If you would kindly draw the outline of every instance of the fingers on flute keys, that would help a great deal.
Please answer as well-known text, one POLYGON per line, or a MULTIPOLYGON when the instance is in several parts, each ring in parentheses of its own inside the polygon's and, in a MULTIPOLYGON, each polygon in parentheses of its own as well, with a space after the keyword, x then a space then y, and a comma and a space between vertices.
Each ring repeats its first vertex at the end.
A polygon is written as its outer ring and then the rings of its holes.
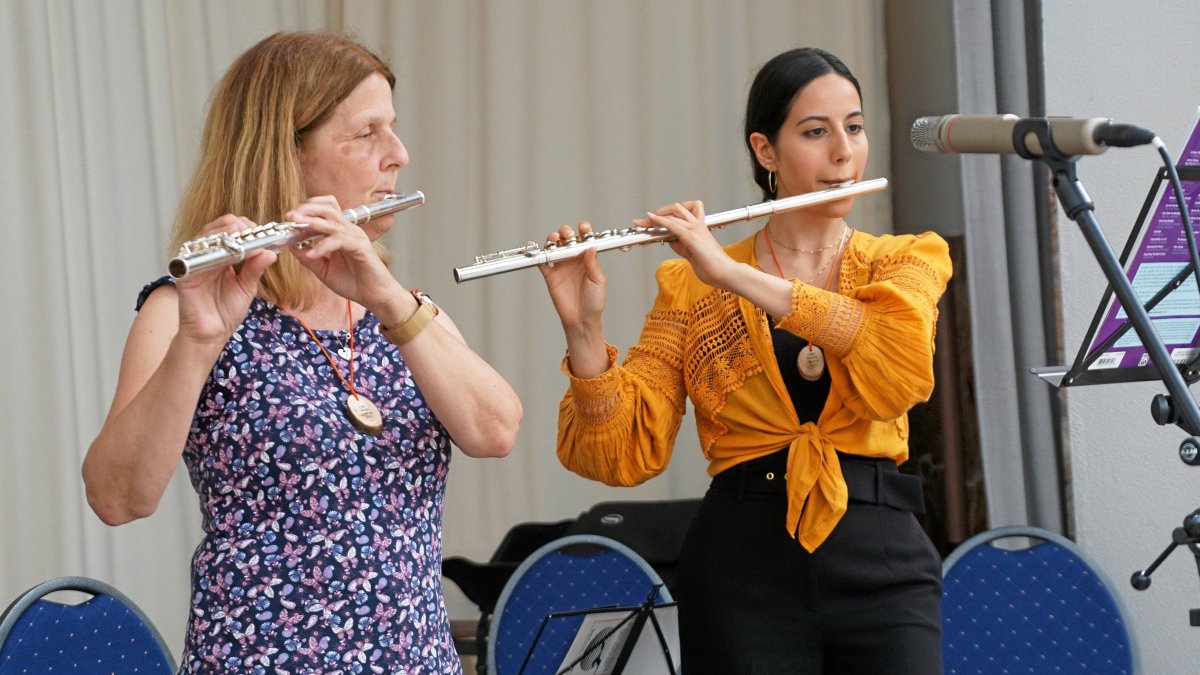
POLYGON ((252 228, 256 225, 248 218, 231 214, 225 214, 210 222, 206 225, 202 231, 206 236, 220 232, 233 233, 252 228))
MULTIPOLYGON (((580 239, 591 233, 592 227, 590 223, 586 221, 581 221, 578 225, 578 233, 569 225, 563 225, 557 230, 548 234, 546 238, 546 248, 555 248, 559 246, 565 246, 573 244, 580 239)), ((551 262, 545 264, 545 267, 553 268, 555 264, 552 260, 551 262)))
POLYGON ((578 236, 575 230, 569 225, 563 225, 558 230, 548 234, 546 240, 547 244, 558 245, 567 245, 575 242, 577 238, 581 238, 592 231, 592 227, 590 223, 586 221, 581 221, 578 225, 578 236))

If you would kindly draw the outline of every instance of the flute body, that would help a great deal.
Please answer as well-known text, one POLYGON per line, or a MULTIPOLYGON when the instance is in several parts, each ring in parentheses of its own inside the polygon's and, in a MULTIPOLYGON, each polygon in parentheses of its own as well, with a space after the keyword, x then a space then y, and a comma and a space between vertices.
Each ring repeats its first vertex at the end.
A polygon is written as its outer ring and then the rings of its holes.
MULTIPOLYGON (((632 226, 594 232, 577 239, 571 239, 564 243, 541 246, 534 244, 476 257, 474 264, 454 269, 454 279, 459 283, 470 280, 577 257, 590 248, 599 252, 613 249, 628 250, 635 246, 671 241, 675 238, 665 228, 632 226)), ((762 217, 884 189, 888 182, 884 177, 775 200, 772 200, 706 216, 704 222, 709 229, 718 229, 732 223, 752 220, 762 217)))
MULTIPOLYGON (((233 233, 224 232, 206 236, 184 243, 175 257, 168 261, 168 271, 173 278, 178 279, 192 273, 241 262, 251 252, 262 249, 275 250, 319 236, 297 227, 292 222, 270 222, 248 229, 233 233)), ((346 210, 341 215, 353 225, 361 225, 373 219, 423 204, 426 198, 420 190, 406 193, 389 195, 379 202, 346 210)))

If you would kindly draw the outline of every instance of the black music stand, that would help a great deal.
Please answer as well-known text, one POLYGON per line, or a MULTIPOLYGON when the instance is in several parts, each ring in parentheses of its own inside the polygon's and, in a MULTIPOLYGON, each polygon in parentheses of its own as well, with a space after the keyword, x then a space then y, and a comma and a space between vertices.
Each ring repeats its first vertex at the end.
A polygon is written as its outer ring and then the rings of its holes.
MULTIPOLYGON (((1109 283, 1106 301, 1114 294, 1127 318, 1118 333, 1133 327, 1144 353, 1133 368, 1151 367, 1165 385, 1169 395, 1157 394, 1151 408, 1152 419, 1160 425, 1176 424, 1188 435, 1179 446, 1179 456, 1187 465, 1200 465, 1200 407, 1189 391, 1185 375, 1196 381, 1196 330, 1184 341, 1188 358, 1174 359, 1153 323, 1150 312, 1177 288, 1195 278, 1200 270, 1200 254, 1193 239, 1189 241, 1187 262, 1143 305, 1124 268, 1135 234, 1120 261, 1111 249, 1093 213, 1094 205, 1077 177, 1076 157, 1062 154, 1054 144, 1051 128, 1047 119, 1019 121, 1014 128, 1013 139, 1022 139, 1033 133, 1046 153, 1041 158, 1025 152, 1018 153, 1028 159, 1039 159, 1051 169, 1054 188, 1064 211, 1079 227, 1109 283)), ((1200 573, 1200 508, 1184 518, 1183 527, 1173 529, 1171 542, 1148 569, 1134 572, 1130 581, 1135 590, 1145 590, 1151 585, 1150 575, 1176 547, 1186 545, 1194 555, 1200 573)), ((1105 378, 1088 379, 1101 353, 1117 344, 1118 337, 1105 336, 1084 357, 1087 341, 1073 368, 1062 375, 1037 373, 1056 386, 1095 383, 1105 378)), ((1179 174, 1180 182, 1200 180, 1200 171, 1190 164, 1163 169, 1166 173, 1173 169, 1179 174)), ((1183 195, 1175 195, 1177 210, 1189 214, 1188 196, 1185 190, 1183 195)), ((1190 611, 1190 625, 1200 627, 1200 608, 1190 611)), ((1188 148, 1194 147, 1200 135, 1200 125, 1195 125, 1188 148)), ((1151 199, 1167 174, 1160 172, 1151 191, 1151 199)), ((1098 323, 1095 319, 1089 333, 1089 343, 1095 336, 1098 323)), ((1122 377, 1111 381, 1127 381, 1146 377, 1122 377)), ((1144 205, 1139 221, 1139 228, 1148 210, 1144 205)), ((1018 148, 1024 148, 1024 143, 1015 143, 1018 148)), ((1192 306, 1193 316, 1200 313, 1192 306)))
MULTIPOLYGON (((551 613, 545 616, 518 673, 524 675, 542 644, 541 637, 551 622, 578 617, 583 617, 565 654, 553 672, 557 675, 621 675, 629 668, 638 675, 657 673, 678 675, 678 639, 677 606, 674 602, 655 604, 662 584, 655 584, 643 604, 635 607, 603 607, 551 613), (655 635, 652 641, 648 633, 652 630, 655 635)), ((549 649, 560 649, 562 645, 550 645, 549 649)))
MULTIPOLYGON (((1178 205, 1166 184, 1167 172, 1165 168, 1158 171, 1119 260, 1119 266, 1141 298, 1148 298, 1142 306, 1155 322, 1156 329, 1177 368, 1189 385, 1200 379, 1200 296, 1196 290, 1194 268, 1188 258, 1178 205)), ((1160 377, 1149 350, 1130 329, 1135 326, 1109 285, 1099 304, 1072 365, 1032 368, 1032 372, 1056 387, 1154 380, 1160 377)), ((1200 192, 1200 166, 1177 166, 1176 170, 1186 192, 1200 192)))

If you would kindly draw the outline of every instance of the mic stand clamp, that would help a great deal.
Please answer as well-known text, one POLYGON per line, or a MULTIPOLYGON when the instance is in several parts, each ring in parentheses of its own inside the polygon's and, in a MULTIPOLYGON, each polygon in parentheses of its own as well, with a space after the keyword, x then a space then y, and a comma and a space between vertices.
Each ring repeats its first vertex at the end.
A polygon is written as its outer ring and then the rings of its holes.
POLYGON ((1186 464, 1193 466, 1200 466, 1200 437, 1192 436, 1187 438, 1180 444, 1179 451, 1180 459, 1186 464))

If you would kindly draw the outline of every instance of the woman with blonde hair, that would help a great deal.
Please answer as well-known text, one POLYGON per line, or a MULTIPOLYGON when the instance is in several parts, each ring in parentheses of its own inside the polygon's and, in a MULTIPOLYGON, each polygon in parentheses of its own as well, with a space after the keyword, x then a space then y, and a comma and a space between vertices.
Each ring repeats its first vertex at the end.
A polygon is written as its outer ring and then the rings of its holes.
POLYGON ((519 399, 501 376, 469 347, 447 314, 419 291, 406 289, 393 275, 379 237, 392 226, 393 215, 372 220, 360 227, 347 223, 342 210, 379 201, 395 189, 398 172, 408 164, 408 152, 394 132, 393 74, 381 60, 354 40, 332 35, 299 32, 270 35, 239 57, 217 86, 205 126, 198 166, 178 210, 172 249, 203 234, 239 231, 270 220, 289 220, 314 235, 304 246, 251 253, 243 264, 152 282, 140 293, 110 412, 84 460, 83 475, 91 508, 109 525, 152 515, 181 456, 199 497, 205 535, 193 558, 191 604, 181 672, 462 672, 451 638, 441 587, 441 519, 451 441, 471 457, 503 457, 512 449, 522 414, 519 399))

